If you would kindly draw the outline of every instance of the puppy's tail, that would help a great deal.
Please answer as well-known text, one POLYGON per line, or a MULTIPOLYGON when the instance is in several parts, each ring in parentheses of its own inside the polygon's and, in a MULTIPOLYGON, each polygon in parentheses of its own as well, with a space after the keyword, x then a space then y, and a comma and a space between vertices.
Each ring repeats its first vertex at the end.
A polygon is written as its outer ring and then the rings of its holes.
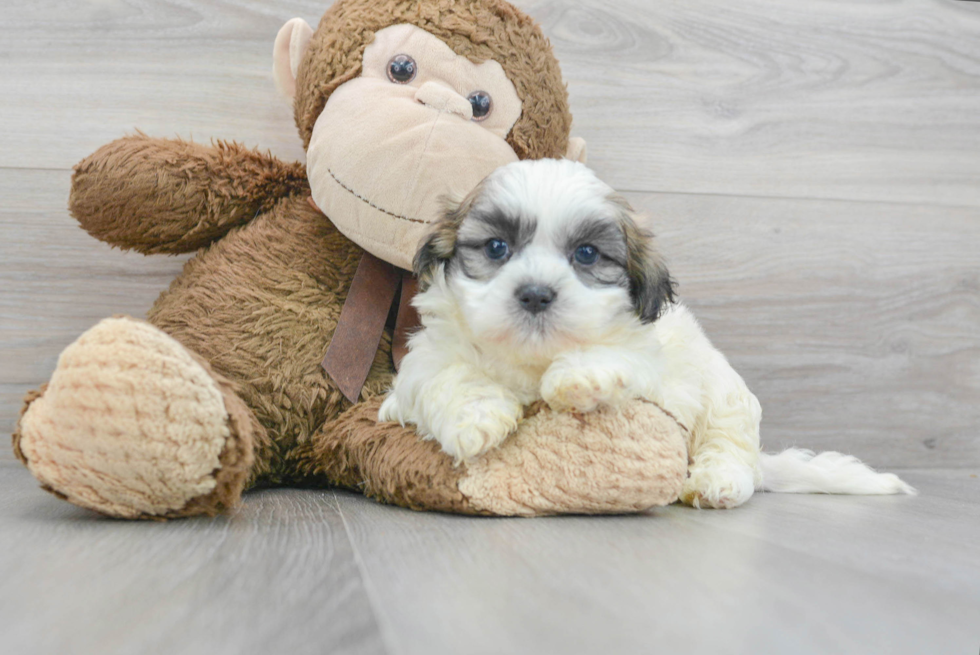
POLYGON ((876 472, 855 457, 836 452, 824 452, 817 454, 808 450, 792 448, 777 454, 760 453, 760 462, 762 476, 761 483, 757 485, 757 490, 787 493, 815 493, 860 495, 917 494, 916 490, 894 474, 876 472))

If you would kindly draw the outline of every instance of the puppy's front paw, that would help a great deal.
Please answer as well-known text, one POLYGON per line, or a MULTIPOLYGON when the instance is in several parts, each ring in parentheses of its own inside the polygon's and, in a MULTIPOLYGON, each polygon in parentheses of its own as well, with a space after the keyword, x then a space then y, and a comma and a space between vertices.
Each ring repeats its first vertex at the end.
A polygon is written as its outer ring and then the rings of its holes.
POLYGON ((692 465, 682 491, 681 499, 685 504, 698 508, 730 509, 745 503, 754 493, 754 476, 751 468, 741 463, 712 464, 692 465))
POLYGON ((390 391, 379 409, 378 422, 402 422, 402 419, 396 394, 390 391))
POLYGON ((633 397, 628 378, 624 372, 611 369, 574 366, 562 363, 555 363, 544 375, 541 382, 541 396, 554 411, 590 412, 601 406, 617 407, 633 397))
POLYGON ((472 459, 480 455, 503 442, 509 434, 515 430, 523 413, 523 408, 516 398, 504 396, 490 396, 469 399, 449 408, 449 412, 437 431, 433 431, 433 437, 440 443, 442 450, 454 458, 455 463, 472 459))

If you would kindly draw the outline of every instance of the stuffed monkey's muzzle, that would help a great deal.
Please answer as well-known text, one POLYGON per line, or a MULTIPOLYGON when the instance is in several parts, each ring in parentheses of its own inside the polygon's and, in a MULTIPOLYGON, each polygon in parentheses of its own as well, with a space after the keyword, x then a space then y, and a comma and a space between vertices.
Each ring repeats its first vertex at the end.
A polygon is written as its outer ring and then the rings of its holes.
POLYGON ((472 120, 473 116, 472 106, 468 100, 445 85, 434 81, 429 81, 422 85, 415 94, 415 100, 421 104, 440 113, 454 114, 467 121, 472 120))
POLYGON ((307 170, 314 202, 346 236, 372 254, 401 268, 409 269, 419 242, 442 212, 446 196, 463 197, 496 168, 519 159, 505 138, 521 113, 521 102, 499 64, 493 60, 477 65, 455 54, 444 42, 415 26, 397 25, 377 32, 375 41, 365 49, 361 75, 339 86, 331 95, 316 122, 307 152, 307 170), (417 75, 403 84, 394 81, 385 73, 391 59, 400 55, 410 56, 417 65, 417 75), (492 97, 493 109, 490 115, 475 122, 467 93, 482 92, 492 97))

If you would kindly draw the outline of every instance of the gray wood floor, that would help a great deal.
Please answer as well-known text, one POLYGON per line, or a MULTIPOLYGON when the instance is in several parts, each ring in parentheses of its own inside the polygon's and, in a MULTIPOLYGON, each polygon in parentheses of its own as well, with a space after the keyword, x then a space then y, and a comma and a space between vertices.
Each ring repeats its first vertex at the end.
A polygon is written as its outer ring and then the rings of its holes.
POLYGON ((104 519, 36 491, 27 472, 10 463, 0 467, 0 649, 10 653, 388 653, 684 653, 903 654, 976 653, 980 640, 980 478, 966 471, 905 471, 906 478, 922 490, 921 497, 847 497, 763 495, 736 511, 700 511, 674 506, 637 516, 534 519, 481 519, 421 513, 383 506, 342 491, 277 490, 252 493, 234 516, 166 523, 136 523, 104 519))
MULTIPOLYGON (((882 468, 898 469, 923 491, 918 498, 760 497, 735 512, 699 512, 676 506, 638 517, 482 520, 404 512, 342 493, 283 490, 252 494, 234 517, 157 525, 105 521, 42 493, 5 448, 0 451, 0 653, 290 652, 487 653, 611 652, 976 653, 980 644, 980 371, 980 3, 951 0, 849 1, 699 0, 527 0, 516 3, 539 19, 554 44, 569 84, 576 133, 588 140, 591 166, 652 216, 684 298, 759 396, 764 409, 763 438, 769 450, 789 445, 849 451, 882 468)), ((315 24, 328 2, 321 0, 0 2, 0 433, 12 430, 23 392, 47 379, 62 348, 99 319, 117 313, 142 314, 179 271, 185 258, 147 258, 111 249, 81 233, 65 210, 71 166, 98 146, 137 128, 156 136, 233 139, 291 160, 304 157, 288 108, 275 95, 270 72, 271 41, 282 22, 297 15, 315 24)))

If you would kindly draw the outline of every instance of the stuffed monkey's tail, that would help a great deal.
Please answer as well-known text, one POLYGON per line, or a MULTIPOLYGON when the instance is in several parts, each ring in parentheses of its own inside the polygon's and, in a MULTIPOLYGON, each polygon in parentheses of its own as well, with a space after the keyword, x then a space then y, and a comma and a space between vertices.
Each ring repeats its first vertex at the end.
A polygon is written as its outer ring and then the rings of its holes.
POLYGON ((761 484, 757 484, 757 490, 787 493, 812 493, 870 495, 882 495, 903 493, 914 495, 918 492, 894 474, 888 473, 878 473, 854 457, 836 452, 824 452, 816 454, 808 450, 792 448, 777 454, 761 453, 760 463, 762 472, 761 484))

